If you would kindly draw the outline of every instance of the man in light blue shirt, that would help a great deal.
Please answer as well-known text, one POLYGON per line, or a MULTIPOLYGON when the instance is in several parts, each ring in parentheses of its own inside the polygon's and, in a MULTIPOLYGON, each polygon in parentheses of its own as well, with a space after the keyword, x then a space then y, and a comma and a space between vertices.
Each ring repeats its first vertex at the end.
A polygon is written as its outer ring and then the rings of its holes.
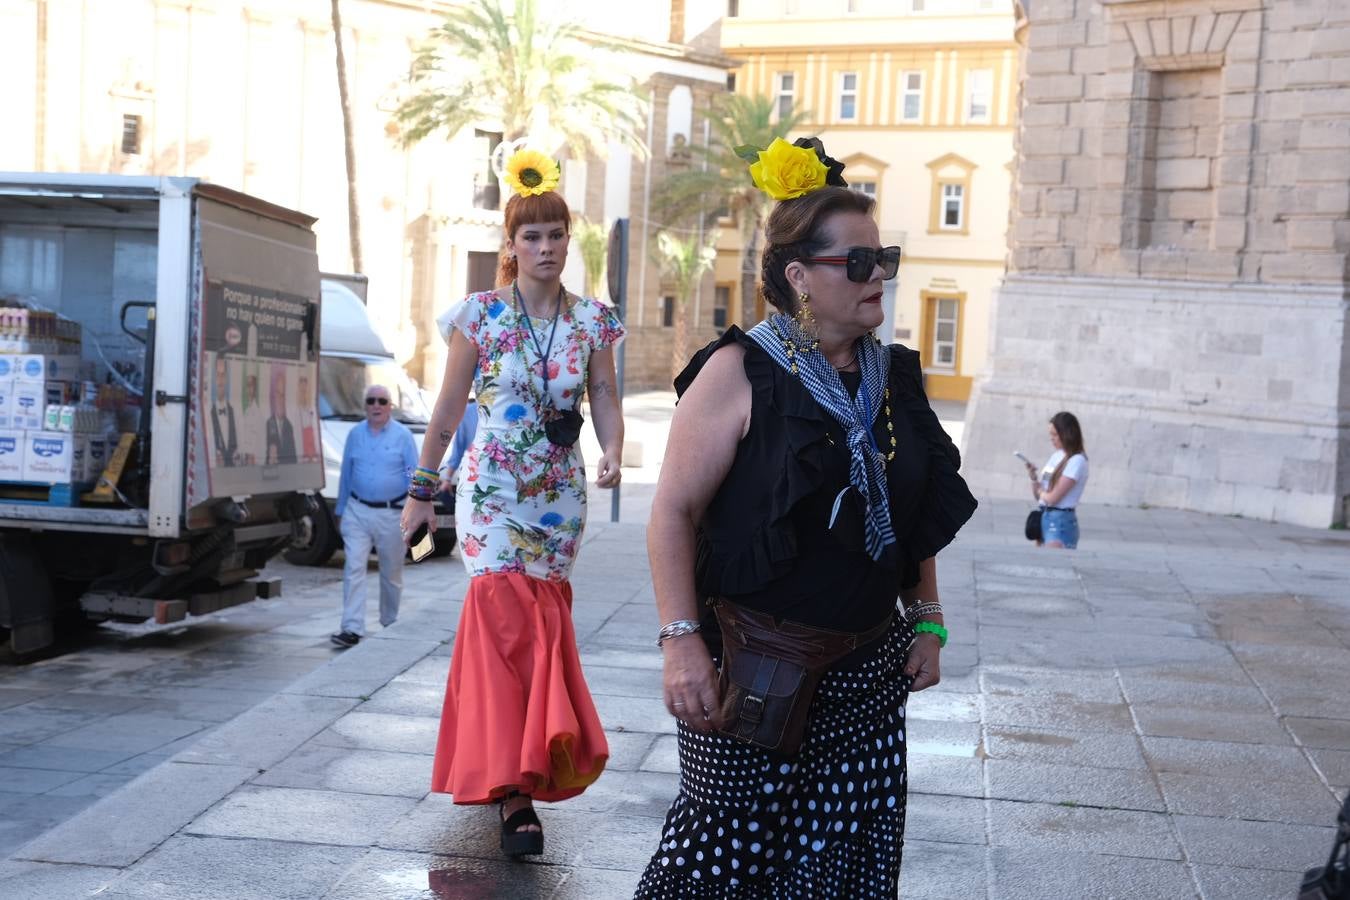
POLYGON ((366 421, 353 428, 346 439, 335 511, 346 554, 341 629, 330 637, 333 643, 343 648, 355 646, 365 634, 365 581, 371 548, 377 552, 380 589, 380 623, 387 628, 396 620, 400 603, 405 545, 401 532, 401 511, 412 472, 419 458, 413 434, 402 424, 391 419, 391 394, 383 385, 370 385, 364 394, 366 421))

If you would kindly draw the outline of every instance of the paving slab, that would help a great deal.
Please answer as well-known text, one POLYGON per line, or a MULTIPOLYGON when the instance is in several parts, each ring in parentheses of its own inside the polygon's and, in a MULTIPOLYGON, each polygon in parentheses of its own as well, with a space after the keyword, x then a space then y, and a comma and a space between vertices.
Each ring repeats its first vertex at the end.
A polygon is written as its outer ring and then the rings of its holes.
POLYGON ((1168 817, 1162 813, 1072 806, 1061 804, 1032 803, 991 800, 989 804, 989 828, 991 845, 1103 854, 1151 859, 1182 860, 1182 851, 1168 824, 1168 817))
POLYGON ((238 900, 310 900, 341 879, 366 854, 365 848, 324 845, 305 845, 294 842, 181 835, 171 839, 144 859, 142 863, 109 886, 99 897, 120 900, 205 900, 228 897, 238 900))
POLYGON ((256 770, 237 766, 199 765, 173 761, 150 770, 119 791, 100 800, 14 853, 16 859, 97 866, 130 866, 245 782, 256 770))
POLYGON ((1325 827, 1175 815, 1171 817, 1188 858, 1193 862, 1302 872, 1311 867, 1325 864, 1331 848, 1335 829, 1329 826, 1325 827))
POLYGON ((122 874, 122 870, 114 867, 100 867, 7 860, 0 862, 0 895, 9 900, 54 900, 58 898, 74 898, 94 895, 122 874))
POLYGON ((1050 898, 1101 898, 1105 900, 1132 900, 1136 898, 1154 898, 1174 900, 1196 896, 1194 884, 1185 865, 1176 861, 1152 859, 1126 859, 1113 855, 1080 853, 1059 849, 996 847, 990 849, 990 897, 994 900, 1046 900, 1050 898))
POLYGON ((1296 824, 1319 825, 1333 822, 1340 804, 1335 796, 1311 770, 1304 783, 1281 783, 1277 789, 1253 790, 1253 781, 1250 777, 1238 778, 1164 772, 1156 774, 1169 811, 1180 814, 1296 824))
POLYGON ((183 828, 185 834, 208 835, 353 846, 371 846, 378 836, 413 807, 414 801, 408 798, 344 792, 249 785, 233 793, 183 828))
POLYGON ((991 759, 985 765, 988 777, 988 797, 995 799, 1047 803, 1078 807, 1093 807, 1158 812, 1168 811, 1155 778, 1151 773, 1137 770, 1093 768, 991 759))

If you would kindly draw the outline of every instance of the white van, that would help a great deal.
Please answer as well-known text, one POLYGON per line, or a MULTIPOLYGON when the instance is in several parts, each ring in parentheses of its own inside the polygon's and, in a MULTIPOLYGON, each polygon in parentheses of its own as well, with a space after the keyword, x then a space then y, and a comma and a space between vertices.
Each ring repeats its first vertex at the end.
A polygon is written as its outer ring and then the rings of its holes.
MULTIPOLYGON (((285 554, 287 560, 298 565, 323 565, 342 544, 334 519, 343 450, 349 431, 364 419, 364 395, 369 384, 381 384, 389 389, 393 405, 391 416, 412 430, 420 451, 431 413, 420 389, 400 366, 371 325, 365 302, 366 276, 325 274, 321 278, 319 409, 326 476, 321 512, 310 518, 285 554)), ((457 543, 452 506, 437 503, 436 556, 448 555, 457 543)))

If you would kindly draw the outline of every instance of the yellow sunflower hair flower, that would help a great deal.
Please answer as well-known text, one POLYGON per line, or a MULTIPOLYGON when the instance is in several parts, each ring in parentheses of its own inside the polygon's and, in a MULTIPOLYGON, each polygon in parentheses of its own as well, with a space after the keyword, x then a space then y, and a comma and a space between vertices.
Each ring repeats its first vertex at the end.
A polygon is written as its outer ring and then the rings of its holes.
POLYGON ((503 177, 512 190, 522 197, 538 195, 557 188, 560 178, 560 167, 557 162, 539 151, 523 148, 513 153, 506 163, 503 177))
POLYGON ((799 197, 827 186, 828 168, 813 149, 793 145, 780 138, 776 138, 767 149, 757 151, 755 160, 750 167, 750 174, 755 186, 776 200, 780 201, 799 197))

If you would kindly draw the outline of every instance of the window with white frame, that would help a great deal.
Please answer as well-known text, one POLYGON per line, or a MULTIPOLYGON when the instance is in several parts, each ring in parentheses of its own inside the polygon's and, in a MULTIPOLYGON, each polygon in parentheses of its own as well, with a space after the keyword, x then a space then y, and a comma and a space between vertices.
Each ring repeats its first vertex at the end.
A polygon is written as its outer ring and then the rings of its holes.
POLYGON ((781 72, 776 74, 776 115, 779 120, 791 117, 795 101, 795 74, 791 72, 781 72))
POLYGON ((857 72, 844 72, 839 75, 839 93, 838 118, 842 121, 853 121, 857 120, 858 76, 857 72))
POLYGON ((962 230, 965 222, 965 202, 964 185, 953 183, 942 184, 942 201, 940 227, 944 230, 962 230))
POLYGON ((875 199, 877 195, 877 183, 873 180, 854 180, 849 183, 849 187, 853 190, 875 199))
POLYGON ((991 118, 993 75, 992 69, 975 69, 967 72, 966 111, 966 122, 971 123, 988 123, 991 118))
POLYGON ((902 104, 901 113, 901 119, 905 122, 919 122, 922 118, 923 82, 923 71, 906 71, 901 74, 902 85, 901 100, 902 104))
POLYGON ((931 367, 954 369, 956 365, 956 359, 959 321, 959 301, 951 298, 937 298, 934 307, 934 322, 932 346, 929 358, 931 367))

